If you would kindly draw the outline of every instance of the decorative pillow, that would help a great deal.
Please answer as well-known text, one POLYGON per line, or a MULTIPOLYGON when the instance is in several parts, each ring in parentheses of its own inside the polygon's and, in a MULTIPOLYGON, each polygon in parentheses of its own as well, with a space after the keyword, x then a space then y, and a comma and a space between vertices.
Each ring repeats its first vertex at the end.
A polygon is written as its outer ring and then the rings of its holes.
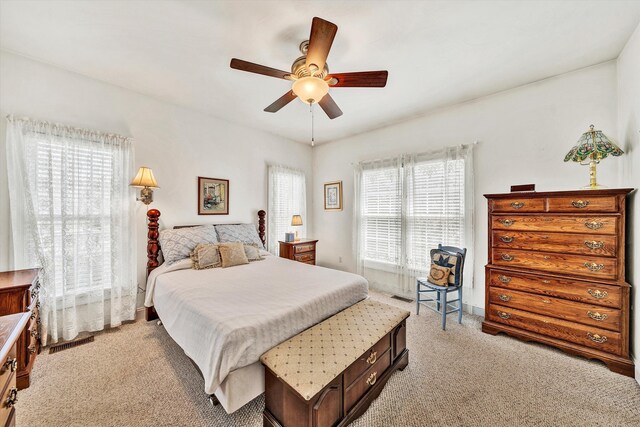
POLYGON ((462 256, 450 253, 446 251, 438 249, 433 249, 431 252, 431 258, 432 264, 450 268, 450 273, 448 279, 448 284, 451 286, 458 286, 460 283, 461 274, 460 273, 462 262, 462 256))
POLYGON ((435 264, 431 264, 431 268, 429 274, 428 281, 433 284, 440 286, 448 286, 449 284, 448 280, 451 272, 451 268, 442 266, 435 264))
POLYGON ((165 262, 170 265, 181 259, 188 258, 192 252, 199 243, 217 243, 218 239, 216 231, 213 225, 204 225, 204 226, 180 228, 181 229, 168 229, 160 231, 159 241, 165 262))
POLYGON ((258 235, 255 225, 251 224, 229 224, 225 225, 216 225, 215 228, 217 232, 219 242, 223 243, 228 242, 241 242, 245 244, 255 244, 260 248, 264 248, 264 246, 258 235))
POLYGON ((223 243, 219 244, 219 250, 222 262, 222 268, 225 268, 238 265, 248 264, 249 262, 245 253, 243 244, 239 242, 234 242, 232 243, 223 243))
POLYGON ((211 268, 216 268, 222 266, 218 244, 198 244, 192 253, 191 252, 192 267, 197 270, 211 268))
POLYGON ((245 244, 244 247, 245 254, 248 260, 248 261, 252 261, 263 260, 264 259, 260 253, 260 249, 254 244, 249 245, 245 244))

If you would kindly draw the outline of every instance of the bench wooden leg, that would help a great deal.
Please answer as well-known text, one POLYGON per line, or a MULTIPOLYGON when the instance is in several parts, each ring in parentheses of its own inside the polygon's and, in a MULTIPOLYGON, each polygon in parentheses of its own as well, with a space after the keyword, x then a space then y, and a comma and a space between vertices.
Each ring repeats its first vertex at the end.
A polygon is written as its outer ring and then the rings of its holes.
POLYGON ((212 394, 210 395, 209 396, 209 401, 212 406, 218 406, 220 403, 218 399, 215 395, 216 394, 212 394))

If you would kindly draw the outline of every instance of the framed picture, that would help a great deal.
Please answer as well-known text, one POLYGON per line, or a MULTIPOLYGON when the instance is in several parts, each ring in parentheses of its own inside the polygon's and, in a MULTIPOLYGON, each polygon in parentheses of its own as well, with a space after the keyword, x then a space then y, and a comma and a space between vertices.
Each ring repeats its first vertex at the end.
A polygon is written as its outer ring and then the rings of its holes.
POLYGON ((229 215, 229 180, 203 177, 198 177, 198 215, 229 215))
POLYGON ((343 207, 342 190, 342 181, 338 181, 334 182, 324 183, 324 209, 328 211, 342 211, 343 207))

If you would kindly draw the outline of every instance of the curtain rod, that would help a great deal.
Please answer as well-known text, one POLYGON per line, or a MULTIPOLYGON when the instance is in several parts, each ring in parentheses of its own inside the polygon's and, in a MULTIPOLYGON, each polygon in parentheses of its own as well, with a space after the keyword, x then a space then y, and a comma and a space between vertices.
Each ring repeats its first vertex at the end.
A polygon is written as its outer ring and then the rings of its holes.
MULTIPOLYGON (((420 155, 429 154, 457 147, 462 148, 472 147, 478 145, 480 141, 476 139, 474 142, 467 144, 462 144, 453 146, 449 146, 438 149, 433 150, 424 152, 416 153, 413 155, 420 155)), ((391 157, 383 159, 377 158, 379 159, 363 160, 355 162, 350 162, 350 165, 354 166, 358 164, 365 163, 388 160, 392 159, 394 157, 391 157)), ((403 156, 408 154, 399 154, 399 156, 403 156)))

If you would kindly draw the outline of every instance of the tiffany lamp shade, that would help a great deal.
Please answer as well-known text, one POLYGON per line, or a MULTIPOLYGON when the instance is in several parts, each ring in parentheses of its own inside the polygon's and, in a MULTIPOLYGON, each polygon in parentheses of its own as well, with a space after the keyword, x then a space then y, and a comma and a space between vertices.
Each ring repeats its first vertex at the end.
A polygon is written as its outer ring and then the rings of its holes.
POLYGON ((565 157, 564 162, 571 160, 581 164, 590 166, 590 185, 585 188, 593 189, 600 188, 596 181, 596 165, 603 159, 610 155, 615 156, 619 156, 623 154, 622 150, 605 135, 599 130, 594 130, 594 125, 591 125, 589 130, 583 134, 575 146, 569 152, 565 157))

